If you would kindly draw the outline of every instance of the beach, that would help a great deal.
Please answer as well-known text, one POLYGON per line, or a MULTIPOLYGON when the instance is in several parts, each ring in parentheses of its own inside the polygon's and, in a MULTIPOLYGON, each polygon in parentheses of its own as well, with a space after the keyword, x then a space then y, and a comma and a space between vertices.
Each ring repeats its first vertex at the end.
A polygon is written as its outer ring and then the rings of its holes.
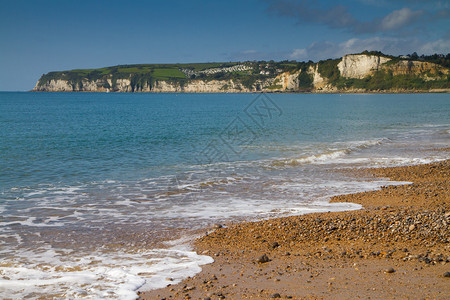
MULTIPOLYGON (((449 182, 450 174, 450 160, 428 164, 409 166, 345 170, 357 176, 370 176, 412 183, 401 185, 384 186, 379 190, 332 197, 331 202, 349 202, 361 204, 363 209, 355 211, 319 213, 271 219, 262 221, 226 224, 212 228, 193 243, 197 253, 213 257, 216 262, 203 266, 203 272, 176 285, 170 285, 166 288, 140 293, 140 299, 268 299, 272 298, 293 299, 351 299, 355 298, 374 299, 448 299, 450 295, 450 246, 449 242, 450 204, 449 182)), ((448 153, 448 149, 439 149, 448 153)))
MULTIPOLYGON (((365 291, 372 296, 381 284, 367 274, 366 286, 352 278, 365 277, 355 272, 353 264, 373 262, 371 272, 386 280, 404 280, 409 277, 397 275, 422 267, 430 272, 431 284, 442 284, 442 274, 448 271, 442 263, 449 255, 439 237, 448 236, 435 203, 423 202, 436 199, 447 205, 443 198, 448 194, 444 175, 430 177, 438 168, 404 173, 406 169, 374 169, 381 167, 398 167, 440 162, 449 159, 448 144, 450 133, 448 96, 444 94, 375 94, 371 95, 293 94, 178 94, 22 93, 0 93, 0 142, 2 149, 0 180, 0 298, 137 299, 138 292, 154 290, 147 298, 167 297, 218 298, 238 299, 248 297, 301 297, 309 295, 328 298, 344 291, 365 291), (270 108, 271 114, 261 115, 255 112, 262 107, 270 108), (436 223, 429 234, 425 231, 429 219, 436 223), (423 262, 435 257, 439 257, 436 267, 423 262), (403 271, 395 264, 416 264, 403 271), (263 263, 256 262, 264 253, 270 261, 263 263), (390 267, 396 271, 386 276, 383 270, 390 267), (414 181, 410 188, 394 187, 414 181), (410 256, 424 256, 404 262, 410 256), (380 213, 387 218, 376 222, 380 213), (344 268, 351 268, 341 279, 344 268), (224 228, 214 228, 214 224, 222 224, 224 228), (161 291, 168 283, 174 286, 161 291), (332 294, 324 294, 330 286, 332 294), (193 276, 181 285, 175 285, 193 276)), ((428 291, 448 294, 445 289, 430 287, 428 291)))

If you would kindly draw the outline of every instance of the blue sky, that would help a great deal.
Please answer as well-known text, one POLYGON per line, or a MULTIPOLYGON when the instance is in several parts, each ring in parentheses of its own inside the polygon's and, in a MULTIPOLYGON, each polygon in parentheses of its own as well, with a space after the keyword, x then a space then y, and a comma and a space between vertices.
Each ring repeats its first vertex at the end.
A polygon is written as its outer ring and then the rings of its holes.
POLYGON ((382 0, 313 1, 309 0, 229 0, 225 1, 207 0, 128 1, 102 0, 77 1, 53 0, 0 0, 0 90, 31 90, 42 74, 51 71, 81 68, 93 68, 123 64, 146 63, 165 63, 292 59, 300 61, 327 59, 368 50, 378 50, 388 54, 399 55, 415 52, 419 54, 450 53, 450 1, 382 0))

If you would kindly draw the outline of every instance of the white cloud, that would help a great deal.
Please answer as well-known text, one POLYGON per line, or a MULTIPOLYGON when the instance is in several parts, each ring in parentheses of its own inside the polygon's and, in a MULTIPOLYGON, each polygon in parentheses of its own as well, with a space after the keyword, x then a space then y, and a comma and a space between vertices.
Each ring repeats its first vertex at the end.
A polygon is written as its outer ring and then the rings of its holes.
MULTIPOLYGON (((425 16, 430 16, 431 12, 426 10, 413 10, 407 7, 392 11, 388 14, 381 18, 376 18, 361 20, 349 8, 349 4, 345 5, 331 1, 295 0, 264 0, 269 4, 268 11, 273 12, 279 15, 296 19, 299 24, 307 23, 310 24, 319 24, 324 25, 332 29, 345 29, 346 31, 358 34, 377 33, 395 33, 408 28, 409 25, 421 26, 426 19, 425 16)), ((377 2, 382 6, 387 4, 380 0, 359 0, 365 5, 372 5, 377 2)), ((432 19, 428 18, 429 23, 436 21, 437 17, 432 19)), ((439 14, 445 16, 446 11, 442 10, 439 14)), ((429 8, 429 5, 424 7, 429 8)))
POLYGON ((417 52, 419 53, 428 54, 441 53, 446 54, 450 52, 450 40, 448 39, 441 39, 434 41, 423 44, 418 50, 417 52))
POLYGON ((291 52, 290 57, 291 59, 300 60, 307 58, 307 50, 305 49, 295 49, 291 52))
POLYGON ((382 19, 379 26, 381 30, 385 31, 394 30, 410 24, 419 18, 419 17, 425 13, 422 10, 414 11, 409 8, 401 8, 403 9, 393 11, 382 19))
POLYGON ((450 50, 450 39, 441 39, 428 42, 424 42, 416 38, 412 39, 405 38, 383 37, 371 37, 373 38, 362 39, 354 38, 338 43, 328 41, 314 42, 307 47, 302 49, 294 49, 290 54, 291 58, 300 60, 309 59, 316 61, 324 59, 341 57, 346 54, 359 53, 365 50, 374 51, 380 51, 386 54, 394 55, 409 54, 413 52, 427 55, 437 53, 442 53, 447 54, 450 50))

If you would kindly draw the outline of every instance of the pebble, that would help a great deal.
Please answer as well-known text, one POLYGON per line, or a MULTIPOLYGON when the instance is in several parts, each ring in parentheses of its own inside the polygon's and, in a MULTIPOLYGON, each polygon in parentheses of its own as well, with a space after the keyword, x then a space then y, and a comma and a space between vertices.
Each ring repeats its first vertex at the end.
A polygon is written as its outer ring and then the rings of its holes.
POLYGON ((443 275, 443 277, 445 277, 449 278, 450 276, 450 272, 445 272, 443 275))
POLYGON ((278 293, 273 293, 275 294, 271 295, 271 298, 281 298, 281 295, 278 293))
POLYGON ((219 224, 215 224, 213 227, 214 229, 218 229, 223 228, 223 225, 219 224))
POLYGON ((257 261, 259 263, 266 263, 270 261, 270 260, 266 254, 264 254, 258 258, 257 261))
POLYGON ((395 272, 394 268, 390 267, 386 269, 383 271, 386 273, 394 273, 395 272))

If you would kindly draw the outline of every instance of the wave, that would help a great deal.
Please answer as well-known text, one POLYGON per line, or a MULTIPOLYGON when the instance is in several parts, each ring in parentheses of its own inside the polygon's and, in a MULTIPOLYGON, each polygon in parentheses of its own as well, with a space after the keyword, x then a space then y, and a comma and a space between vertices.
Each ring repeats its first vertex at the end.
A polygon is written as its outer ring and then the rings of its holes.
POLYGON ((49 247, 34 250, 18 250, 13 257, 9 257, 0 262, 0 273, 6 276, 0 279, 0 298, 15 298, 20 299, 29 297, 40 298, 94 299, 136 299, 138 288, 146 290, 166 287, 170 278, 172 284, 176 284, 186 277, 195 275, 201 271, 201 265, 213 262, 211 257, 199 255, 187 249, 180 250, 175 248, 132 251, 101 251, 86 253, 77 253, 70 249, 56 249, 49 247), (71 255, 61 255, 62 253, 71 255))
POLYGON ((378 145, 390 140, 386 138, 381 139, 364 141, 357 141, 347 142, 345 148, 337 149, 333 149, 323 153, 300 157, 286 159, 276 160, 272 162, 272 166, 279 167, 297 166, 300 165, 305 164, 324 163, 331 162, 335 159, 343 157, 355 151, 366 149, 378 145))

